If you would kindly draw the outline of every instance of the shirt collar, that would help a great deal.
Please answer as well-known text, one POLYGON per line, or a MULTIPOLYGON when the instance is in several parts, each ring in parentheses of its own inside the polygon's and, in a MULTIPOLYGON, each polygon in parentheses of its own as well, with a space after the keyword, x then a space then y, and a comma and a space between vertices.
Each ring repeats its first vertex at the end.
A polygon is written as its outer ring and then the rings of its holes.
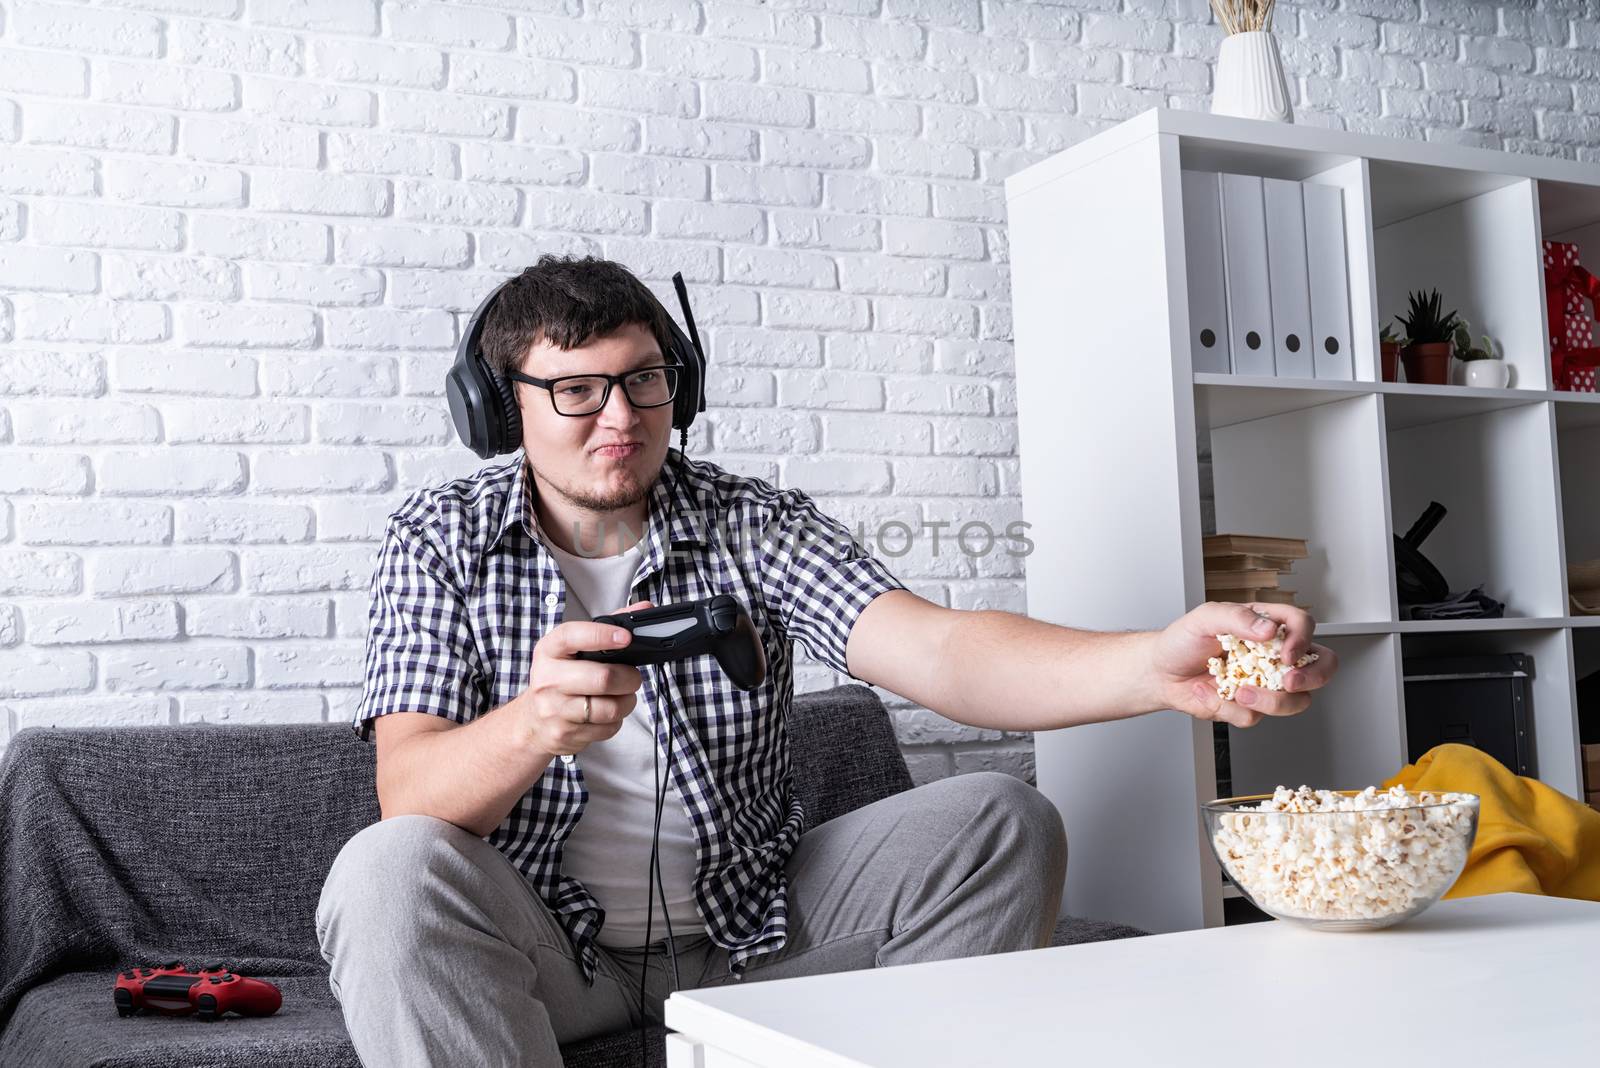
MULTIPOLYGON (((644 555, 639 574, 641 578, 660 569, 665 555, 662 537, 663 516, 670 503, 672 511, 670 539, 672 546, 687 544, 702 547, 707 544, 703 507, 693 488, 694 479, 682 454, 670 447, 660 473, 650 488, 643 547, 644 555)), ((532 505, 534 486, 524 454, 519 451, 513 478, 496 532, 489 545, 492 550, 512 528, 519 526, 532 542, 539 543, 537 515, 532 505)))
POLYGON ((531 485, 528 475, 528 469, 524 454, 519 450, 514 461, 515 471, 503 505, 499 521, 487 548, 493 550, 510 530, 519 526, 532 537, 534 523, 524 521, 532 517, 530 494, 531 485))

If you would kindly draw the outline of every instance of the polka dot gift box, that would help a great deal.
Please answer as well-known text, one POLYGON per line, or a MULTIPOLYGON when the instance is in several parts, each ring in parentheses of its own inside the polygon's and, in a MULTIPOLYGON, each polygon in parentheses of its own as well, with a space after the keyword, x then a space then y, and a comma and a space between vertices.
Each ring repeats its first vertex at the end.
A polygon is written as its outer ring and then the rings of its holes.
POLYGON ((1545 240, 1543 244, 1547 308, 1554 387, 1562 391, 1596 392, 1596 369, 1600 364, 1600 350, 1593 346, 1593 315, 1584 305, 1586 299, 1592 303, 1600 299, 1600 282, 1578 262, 1578 247, 1572 243, 1545 240))

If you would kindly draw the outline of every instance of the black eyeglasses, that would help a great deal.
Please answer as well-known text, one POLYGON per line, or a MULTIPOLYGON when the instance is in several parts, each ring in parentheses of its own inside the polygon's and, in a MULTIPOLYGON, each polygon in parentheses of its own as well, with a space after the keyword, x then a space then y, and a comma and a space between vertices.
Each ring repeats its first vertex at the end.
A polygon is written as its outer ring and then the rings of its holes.
POLYGON ((548 390, 554 408, 561 415, 576 417, 591 414, 605 407, 613 384, 620 383, 630 404, 640 408, 653 408, 669 403, 675 395, 678 384, 678 368, 669 364, 638 369, 621 375, 594 374, 562 376, 554 379, 541 379, 515 371, 508 372, 508 378, 548 390))

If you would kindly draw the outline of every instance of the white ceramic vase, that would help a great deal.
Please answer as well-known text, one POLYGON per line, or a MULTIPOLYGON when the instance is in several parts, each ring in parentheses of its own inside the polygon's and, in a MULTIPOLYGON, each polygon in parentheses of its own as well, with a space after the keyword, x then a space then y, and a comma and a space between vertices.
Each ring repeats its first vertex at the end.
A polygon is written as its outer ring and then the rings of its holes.
POLYGON ((1478 359, 1464 362, 1466 385, 1471 386, 1494 388, 1506 388, 1509 381, 1509 367, 1503 359, 1478 359))
POLYGON ((1291 123, 1293 118, 1289 95, 1275 38, 1269 31, 1249 31, 1226 36, 1221 43, 1214 75, 1214 89, 1211 111, 1215 114, 1291 123))

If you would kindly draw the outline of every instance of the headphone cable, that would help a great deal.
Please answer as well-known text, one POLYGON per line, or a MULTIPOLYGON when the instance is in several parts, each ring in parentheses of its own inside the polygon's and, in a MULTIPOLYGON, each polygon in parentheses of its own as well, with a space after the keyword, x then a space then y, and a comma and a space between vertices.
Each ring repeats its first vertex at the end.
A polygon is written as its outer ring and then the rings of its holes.
MULTIPOLYGON (((659 748, 653 745, 653 782, 656 802, 650 867, 647 873, 647 921, 645 951, 647 964, 653 923, 653 907, 655 896, 659 893, 666 925, 668 950, 672 965, 674 990, 679 983, 671 922, 664 885, 660 870, 659 837, 667 787, 670 782, 674 724, 670 713, 666 714, 668 758, 667 778, 662 778, 659 748)), ((669 705, 665 695, 664 677, 658 690, 663 709, 669 705)), ((644 1017, 644 976, 641 972, 641 1017, 644 1017)))
MULTIPOLYGON (((650 941, 653 928, 653 903, 659 890, 667 932, 667 947, 672 971, 674 992, 680 986, 675 943, 667 900, 660 868, 659 837, 667 787, 671 774, 674 725, 666 683, 666 668, 662 665, 658 672, 657 703, 667 725, 667 778, 661 777, 660 752, 652 730, 652 776, 655 793, 655 805, 652 850, 647 878, 647 914, 646 937, 640 975, 640 1066, 646 1068, 648 1059, 645 1026, 647 1022, 647 979, 650 960, 650 941)), ((663 527, 663 586, 666 586, 666 570, 671 550, 671 519, 674 508, 674 493, 669 491, 667 515, 663 527)), ((684 455, 687 433, 686 428, 680 428, 680 458, 684 455)))

